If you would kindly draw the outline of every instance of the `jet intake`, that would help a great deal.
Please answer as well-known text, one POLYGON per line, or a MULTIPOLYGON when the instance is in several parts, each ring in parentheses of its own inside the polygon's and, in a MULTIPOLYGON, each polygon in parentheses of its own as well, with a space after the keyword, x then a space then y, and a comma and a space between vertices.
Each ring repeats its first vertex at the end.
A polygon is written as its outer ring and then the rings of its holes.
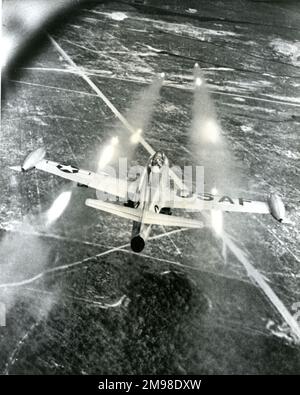
POLYGON ((45 148, 41 147, 42 148, 39 148, 30 153, 25 159, 21 168, 24 172, 34 168, 38 162, 39 162, 45 157, 46 153, 46 152, 45 148))
POLYGON ((139 235, 134 237, 131 240, 131 247, 134 252, 139 253, 143 250, 145 246, 145 242, 143 238, 139 235))
POLYGON ((285 218, 285 207, 283 202, 281 198, 277 194, 273 193, 269 195, 268 202, 269 205, 271 214, 277 221, 282 222, 285 218))

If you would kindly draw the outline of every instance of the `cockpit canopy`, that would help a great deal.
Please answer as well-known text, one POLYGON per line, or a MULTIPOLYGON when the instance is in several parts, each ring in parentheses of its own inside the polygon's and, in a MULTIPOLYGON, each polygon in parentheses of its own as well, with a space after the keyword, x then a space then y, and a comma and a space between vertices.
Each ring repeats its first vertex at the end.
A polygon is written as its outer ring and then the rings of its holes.
POLYGON ((167 163, 167 159, 165 154, 161 151, 157 151, 152 157, 150 161, 150 166, 153 167, 157 166, 160 170, 161 168, 161 167, 167 163))

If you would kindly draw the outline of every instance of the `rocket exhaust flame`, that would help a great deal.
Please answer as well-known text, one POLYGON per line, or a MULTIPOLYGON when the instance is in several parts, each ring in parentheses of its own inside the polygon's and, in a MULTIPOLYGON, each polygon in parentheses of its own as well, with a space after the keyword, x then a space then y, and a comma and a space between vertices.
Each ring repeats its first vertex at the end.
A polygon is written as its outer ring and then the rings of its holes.
POLYGON ((223 215, 222 211, 218 210, 211 210, 211 223, 212 227, 215 232, 217 236, 220 236, 222 234, 223 228, 223 215))
MULTIPOLYGON (((219 236, 222 234, 223 230, 223 212, 220 210, 211 210, 211 225, 217 236, 219 236)), ((214 187, 213 189, 212 187, 211 194, 213 195, 217 195, 218 193, 218 191, 216 187, 214 187)))
POLYGON ((116 151, 116 147, 119 143, 119 141, 118 137, 113 137, 109 145, 105 146, 100 156, 100 158, 98 164, 98 169, 97 167, 98 172, 103 170, 113 159, 115 155, 116 151))
POLYGON ((133 134, 132 135, 130 139, 130 140, 132 144, 136 144, 139 143, 141 135, 142 135, 142 129, 137 129, 137 131, 133 134))
POLYGON ((46 214, 47 220, 47 226, 48 226, 54 223, 63 213, 66 209, 70 201, 72 193, 71 191, 65 191, 60 194, 54 201, 49 209, 46 214))

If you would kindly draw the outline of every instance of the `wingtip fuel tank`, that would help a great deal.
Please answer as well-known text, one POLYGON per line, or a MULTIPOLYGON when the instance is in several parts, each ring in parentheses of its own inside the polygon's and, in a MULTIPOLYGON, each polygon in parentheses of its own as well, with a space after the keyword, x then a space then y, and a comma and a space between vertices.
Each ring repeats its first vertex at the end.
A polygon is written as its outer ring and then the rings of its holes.
POLYGON ((285 207, 283 202, 280 196, 274 193, 273 193, 269 195, 268 202, 271 214, 277 221, 282 222, 285 218, 285 207))
POLYGON ((45 156, 46 155, 46 151, 44 147, 41 147, 31 152, 25 159, 21 167, 22 171, 24 172, 29 170, 35 167, 37 163, 41 161, 45 156))

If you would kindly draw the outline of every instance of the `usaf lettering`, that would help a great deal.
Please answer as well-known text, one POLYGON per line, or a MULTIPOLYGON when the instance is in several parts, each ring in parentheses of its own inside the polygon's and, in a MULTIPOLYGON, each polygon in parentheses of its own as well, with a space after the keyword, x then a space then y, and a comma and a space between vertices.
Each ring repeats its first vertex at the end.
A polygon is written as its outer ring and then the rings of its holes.
MULTIPOLYGON (((205 194, 198 194, 197 196, 200 200, 207 201, 212 201, 217 198, 217 197, 213 195, 208 193, 203 193, 205 194)), ((234 200, 231 197, 227 196, 221 196, 223 197, 218 197, 219 198, 218 203, 226 203, 235 204, 234 200)), ((238 201, 239 205, 244 205, 244 203, 251 203, 251 200, 247 200, 242 198, 238 198, 238 201)))

